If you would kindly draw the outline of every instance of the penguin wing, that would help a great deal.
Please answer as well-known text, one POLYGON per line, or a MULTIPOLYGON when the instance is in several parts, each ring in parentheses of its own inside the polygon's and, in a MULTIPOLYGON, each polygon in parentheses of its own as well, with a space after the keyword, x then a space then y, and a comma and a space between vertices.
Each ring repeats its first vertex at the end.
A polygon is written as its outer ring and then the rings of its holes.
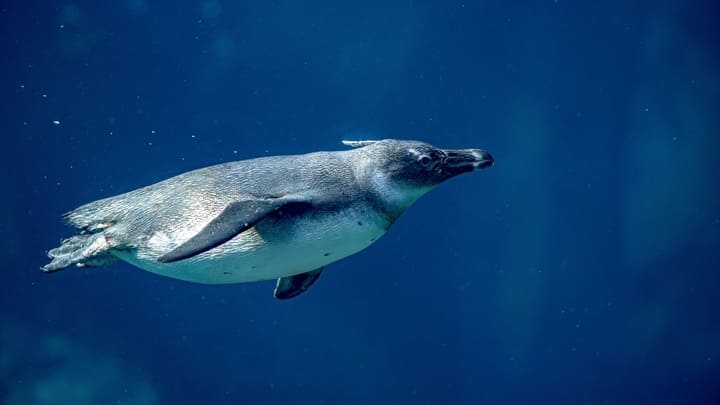
POLYGON ((263 199, 235 201, 226 206, 224 210, 207 224, 196 234, 180 245, 156 260, 162 263, 169 263, 189 258, 209 250, 222 244, 233 238, 237 235, 252 227, 266 216, 291 204, 304 203, 295 199, 281 198, 274 199, 263 199))

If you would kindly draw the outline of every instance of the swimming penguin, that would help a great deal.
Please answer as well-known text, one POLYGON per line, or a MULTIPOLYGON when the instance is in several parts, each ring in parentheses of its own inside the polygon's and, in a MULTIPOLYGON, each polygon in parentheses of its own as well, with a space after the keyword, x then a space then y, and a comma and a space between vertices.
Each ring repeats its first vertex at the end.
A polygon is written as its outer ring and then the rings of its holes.
POLYGON ((294 297, 306 290, 319 276, 326 265, 363 250, 383 235, 404 211, 420 197, 445 180, 463 173, 492 166, 495 162, 488 152, 477 149, 448 150, 417 141, 383 140, 379 141, 343 141, 351 150, 286 156, 272 156, 226 163, 190 171, 157 183, 119 195, 91 202, 65 214, 63 219, 81 231, 47 253, 52 261, 41 269, 48 273, 74 265, 81 267, 100 267, 120 259, 147 271, 185 281, 208 284, 221 284, 276 279, 275 298, 282 299, 294 297))

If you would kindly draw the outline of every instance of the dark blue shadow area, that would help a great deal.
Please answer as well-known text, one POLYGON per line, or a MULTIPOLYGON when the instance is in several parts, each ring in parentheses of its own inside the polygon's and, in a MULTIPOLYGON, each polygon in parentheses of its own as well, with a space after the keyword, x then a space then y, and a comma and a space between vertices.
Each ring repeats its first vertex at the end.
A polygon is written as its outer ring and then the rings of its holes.
POLYGON ((471 403, 715 403, 720 396, 720 308, 715 300, 720 283, 720 162, 720 57, 714 1, 490 1, 312 2, 203 0, 191 2, 128 0, 116 2, 8 1, 0 6, 1 149, 0 248, 5 259, 0 294, 0 402, 9 404, 182 403, 400 404, 471 403), (210 287, 157 276, 123 263, 100 269, 71 269, 49 275, 40 272, 47 250, 72 233, 59 216, 83 203, 137 188, 198 167, 251 157, 342 149, 342 138, 416 138, 447 148, 476 147, 491 151, 497 166, 448 181, 413 205, 383 238, 363 252, 329 266, 311 290, 294 300, 275 301, 272 281, 210 287))

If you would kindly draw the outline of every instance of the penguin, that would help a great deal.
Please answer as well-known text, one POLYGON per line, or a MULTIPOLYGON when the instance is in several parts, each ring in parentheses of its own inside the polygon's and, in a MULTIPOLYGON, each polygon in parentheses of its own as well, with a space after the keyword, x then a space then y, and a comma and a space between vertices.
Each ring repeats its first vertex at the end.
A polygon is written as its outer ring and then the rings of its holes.
POLYGON ((60 246, 47 252, 51 262, 41 268, 45 272, 54 272, 74 265, 80 267, 100 267, 122 260, 149 272, 190 282, 209 284, 225 284, 277 279, 274 295, 279 299, 292 298, 307 290, 317 279, 326 265, 363 250, 384 235, 403 212, 423 195, 445 181, 458 175, 492 166, 495 160, 488 152, 480 149, 442 149, 420 141, 386 139, 377 141, 343 141, 349 150, 256 158, 226 163, 198 169, 119 195, 90 202, 63 215, 67 223, 79 229, 79 233, 62 241, 60 246))

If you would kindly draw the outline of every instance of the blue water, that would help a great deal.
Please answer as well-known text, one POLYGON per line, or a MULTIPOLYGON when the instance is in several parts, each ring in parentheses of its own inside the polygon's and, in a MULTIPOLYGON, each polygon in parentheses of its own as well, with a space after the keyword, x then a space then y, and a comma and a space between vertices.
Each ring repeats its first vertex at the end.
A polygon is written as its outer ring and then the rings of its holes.
POLYGON ((1 175, 0 244, 3 260, 0 288, 0 404, 364 404, 565 403, 570 404, 717 403, 720 396, 720 189, 720 54, 716 4, 711 1, 401 1, 397 2, 273 1, 76 1, 6 0, 0 5, 1 175), (497 166, 448 181, 409 209, 386 236, 363 252, 332 265, 306 294, 283 303, 272 298, 273 282, 215 286, 195 285, 150 274, 123 263, 100 269, 71 269, 49 275, 39 272, 47 250, 72 233, 59 215, 83 203, 136 188, 204 165, 259 156, 343 149, 342 138, 417 138, 445 147, 477 147, 491 151, 497 166))

